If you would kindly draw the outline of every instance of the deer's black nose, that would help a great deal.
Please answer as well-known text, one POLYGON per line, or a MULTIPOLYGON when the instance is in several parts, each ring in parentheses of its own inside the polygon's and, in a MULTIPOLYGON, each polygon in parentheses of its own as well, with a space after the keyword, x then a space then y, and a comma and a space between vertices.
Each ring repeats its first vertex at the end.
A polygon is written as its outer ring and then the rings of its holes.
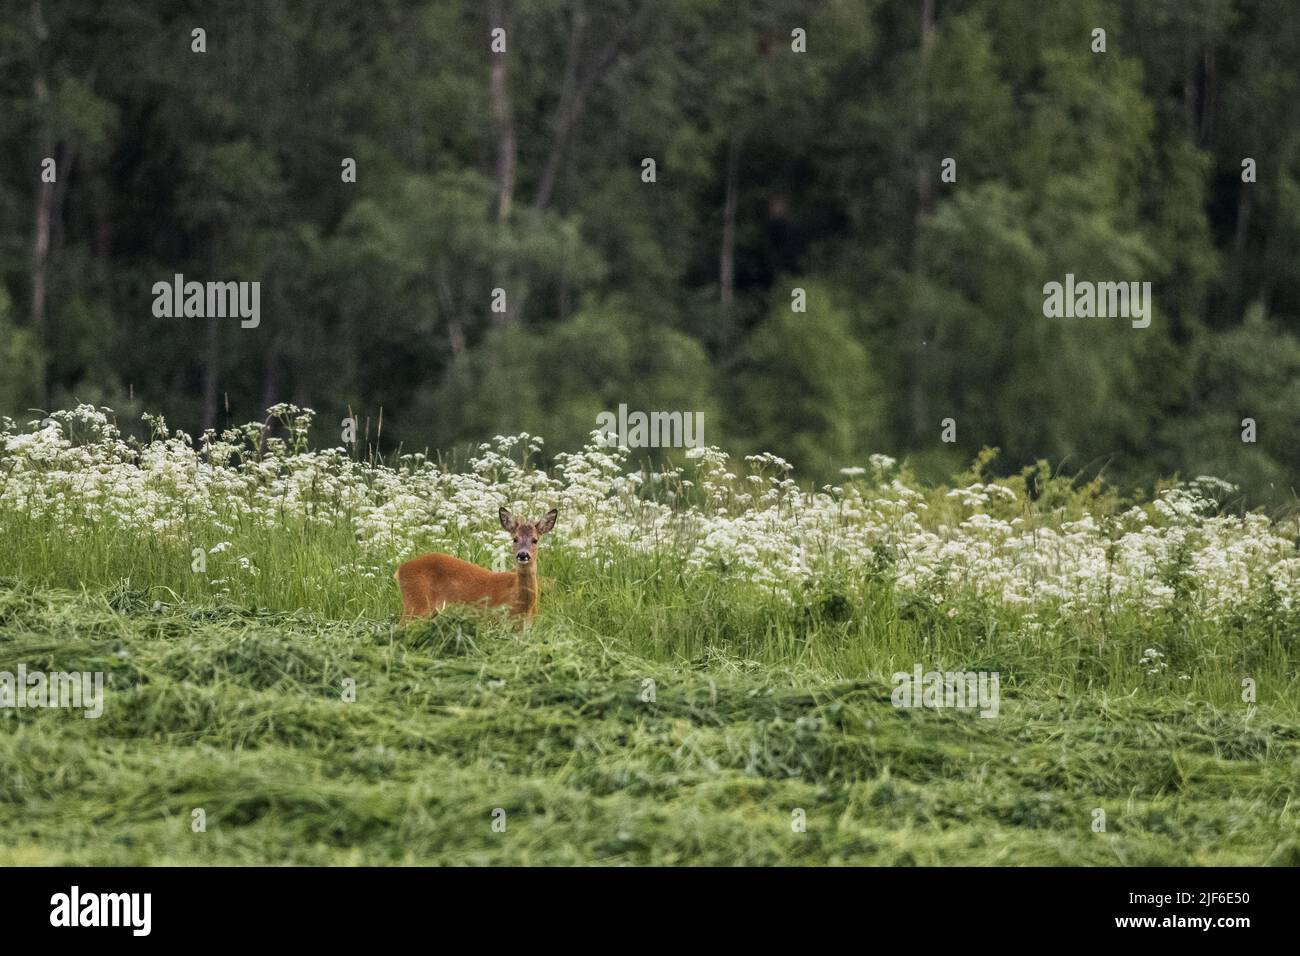
POLYGON ((521 563, 528 563, 531 559, 531 554, 527 551, 519 551, 517 554, 517 560, 521 563))

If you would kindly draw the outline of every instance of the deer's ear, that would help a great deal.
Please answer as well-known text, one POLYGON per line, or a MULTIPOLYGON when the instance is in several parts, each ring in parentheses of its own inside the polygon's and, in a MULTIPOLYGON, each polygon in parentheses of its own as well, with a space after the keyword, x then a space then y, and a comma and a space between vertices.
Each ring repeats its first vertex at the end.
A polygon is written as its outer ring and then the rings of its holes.
POLYGON ((502 528, 508 532, 513 532, 516 524, 515 520, 509 510, 504 506, 499 509, 499 518, 502 528))
POLYGON ((547 533, 553 529, 558 516, 558 509, 551 509, 538 524, 537 529, 539 535, 547 533))

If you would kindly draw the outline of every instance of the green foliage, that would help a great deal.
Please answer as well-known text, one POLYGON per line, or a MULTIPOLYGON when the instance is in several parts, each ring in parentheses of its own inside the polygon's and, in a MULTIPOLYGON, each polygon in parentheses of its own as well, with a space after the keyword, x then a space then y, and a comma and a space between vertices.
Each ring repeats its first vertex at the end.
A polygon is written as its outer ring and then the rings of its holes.
POLYGON ((492 329, 461 366, 453 368, 431 402, 416 406, 416 413, 438 422, 439 438, 446 444, 492 434, 541 433, 559 449, 579 447, 597 427, 597 416, 625 404, 629 410, 676 409, 704 414, 706 440, 712 440, 708 430, 719 422, 710 386, 711 369, 703 349, 695 339, 671 329, 658 328, 640 317, 622 297, 585 306, 568 319, 538 334, 513 325, 492 329))
POLYGON ((1270 490, 1275 498, 1294 500, 1294 476, 1288 463, 1290 451, 1300 440, 1300 422, 1294 413, 1300 406, 1300 338, 1280 328, 1267 318, 1261 305, 1250 306, 1244 324, 1220 333, 1208 333, 1200 339, 1196 353, 1197 415, 1164 423, 1157 434, 1168 449, 1186 447, 1196 449, 1186 454, 1188 470, 1200 474, 1238 474, 1245 487, 1270 490), (1255 420, 1255 443, 1243 442, 1243 421, 1248 418, 1255 420))
POLYGON ((206 54, 191 53, 189 5, 135 0, 87 9, 73 0, 42 0, 0 24, 0 144, 11 159, 0 178, 0 283, 11 305, 0 329, 0 415, 84 400, 166 412, 193 433, 246 419, 281 399, 318 408, 322 423, 385 411, 384 449, 455 446, 527 422, 561 450, 583 440, 594 412, 621 403, 710 413, 710 438, 732 449, 783 453, 806 481, 822 484, 874 452, 912 456, 918 473, 939 479, 983 445, 1000 447, 1008 474, 1044 458, 1136 488, 1159 474, 1218 469, 1251 503, 1288 504, 1300 462, 1289 366, 1300 303, 1300 69, 1300 34, 1286 0, 1088 0, 988 0, 938 5, 925 32, 916 5, 776 0, 745 4, 505 0, 499 7, 510 51, 498 59, 487 48, 493 5, 395 0, 373 9, 327 0, 307 10, 254 4, 213 14, 206 54), (147 289, 179 272, 190 278, 261 281, 264 322, 257 331, 151 316, 147 289), (1154 324, 1138 331, 1119 320, 1049 320, 1041 314, 1043 286, 1069 273, 1081 279, 1152 282, 1154 324), (826 290, 834 305, 782 314, 791 287, 826 290), (1259 444, 1231 443, 1244 416, 1260 421, 1259 444), (58 158, 59 180, 46 196, 38 174, 45 157, 58 158), (956 447, 938 442, 940 420, 957 419, 956 447), (497 386, 501 380, 536 396, 526 407, 497 386), (1107 52, 1091 51, 1091 29, 1106 24, 1107 52), (644 158, 658 161, 658 182, 640 181, 644 158), (795 26, 807 32, 807 53, 790 49, 795 26), (1241 181, 1243 158, 1257 161, 1256 182, 1241 181), (957 160, 957 182, 939 179, 946 158, 957 160), (356 160, 357 182, 341 181, 343 159, 356 160))
POLYGON ((856 463, 865 451, 879 447, 885 432, 886 405, 880 380, 861 333, 870 327, 869 320, 845 307, 842 294, 822 283, 790 282, 807 293, 806 312, 795 312, 788 292, 777 293, 765 322, 756 330, 751 341, 751 363, 742 377, 743 393, 734 431, 747 422, 754 435, 752 451, 781 448, 784 454, 814 475, 832 475, 837 468, 856 463))
POLYGON ((43 360, 29 331, 13 323, 10 299, 4 290, 0 287, 0 409, 6 409, 17 415, 25 411, 25 403, 34 393, 37 363, 43 360))

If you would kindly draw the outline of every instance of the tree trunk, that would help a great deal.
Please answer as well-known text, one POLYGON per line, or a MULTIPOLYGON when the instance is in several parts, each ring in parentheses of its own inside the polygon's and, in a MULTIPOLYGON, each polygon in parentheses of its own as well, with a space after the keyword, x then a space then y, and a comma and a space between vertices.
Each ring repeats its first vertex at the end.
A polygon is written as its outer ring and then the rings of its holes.
POLYGON ((65 232, 62 211, 68 190, 71 174, 75 167, 76 157, 75 150, 64 143, 57 143, 54 149, 59 175, 54 185, 49 220, 49 263, 57 268, 65 245, 65 232))
MULTIPOLYGON (((515 39, 507 35, 507 52, 492 54, 489 82, 489 92, 496 145, 495 174, 497 193, 497 225, 504 239, 509 227, 515 188, 517 156, 517 145, 508 87, 508 60, 510 45, 515 39)), ((504 313, 492 313, 494 324, 509 324, 517 315, 510 279, 510 264, 502 257, 498 257, 494 275, 495 286, 507 290, 506 309, 504 313)), ((507 25, 502 0, 491 0, 490 15, 494 27, 507 25)))
MULTIPOLYGON (((492 116, 497 147, 496 152, 495 171, 497 191, 497 222, 503 225, 508 222, 512 207, 516 173, 517 147, 508 87, 507 59, 510 53, 492 53, 489 88, 492 116)), ((492 0, 490 8, 493 27, 505 25, 503 6, 501 0, 492 0)), ((507 52, 514 39, 507 37, 507 52)))
POLYGON ((560 99, 553 122, 554 138, 533 205, 538 210, 546 208, 551 200, 561 165, 573 132, 585 110, 587 96, 602 80, 617 59, 625 44, 639 29, 650 7, 649 3, 641 3, 619 27, 595 56, 586 70, 580 69, 582 36, 585 24, 585 16, 580 6, 576 8, 570 35, 560 99))
MULTIPOLYGON (((928 123, 927 86, 934 31, 934 0, 921 0, 920 29, 920 68, 918 82, 918 105, 915 121, 915 134, 918 146, 918 164, 916 172, 917 202, 914 224, 913 259, 913 279, 919 283, 925 271, 924 220, 932 208, 934 171, 927 143, 928 123)), ((913 447, 920 447, 930 426, 927 387, 927 352, 925 320, 913 300, 908 307, 910 312, 908 342, 911 358, 909 390, 913 447)))
POLYGON ((267 409, 280 402, 282 365, 280 355, 281 351, 279 335, 274 335, 268 344, 263 363, 263 379, 260 404, 257 413, 260 417, 267 409))
MULTIPOLYGON (((582 69, 582 42, 585 26, 585 13, 580 3, 574 8, 560 98, 553 121, 554 136, 532 206, 535 211, 542 211, 548 207, 552 199, 573 133, 585 111, 587 94, 599 84, 617 59, 625 43, 636 33, 649 9, 649 4, 643 3, 624 21, 592 59, 588 68, 582 69)), ((516 276, 514 287, 508 294, 505 321, 512 321, 521 314, 529 293, 528 275, 516 276)))
MULTIPOLYGON (((31 326, 37 349, 36 366, 34 370, 35 398, 38 407, 45 410, 49 398, 45 352, 46 346, 46 287, 52 213, 54 205, 54 183, 45 182, 43 175, 37 189, 32 255, 31 326)), ((43 20, 40 0, 33 0, 32 9, 33 29, 37 41, 36 68, 33 80, 33 90, 41 125, 39 130, 41 160, 52 156, 54 149, 52 132, 48 124, 49 92, 40 46, 47 37, 48 32, 43 20)), ((63 174, 56 166, 56 175, 63 174)))
POLYGON ((721 305, 720 349, 725 350, 729 335, 730 317, 734 294, 735 264, 735 234, 738 185, 738 137, 734 133, 729 137, 726 154, 725 189, 722 236, 719 258, 719 278, 721 305))
MULTIPOLYGON (((209 314, 206 318, 205 341, 205 355, 202 385, 202 409, 201 430, 216 427, 218 411, 218 385, 222 357, 221 344, 221 320, 214 314, 209 314)), ((221 274, 221 252, 222 236, 221 227, 215 225, 212 230, 210 249, 210 276, 214 282, 221 274)))
POLYGON ((578 87, 577 79, 582 37, 585 24, 583 5, 579 2, 574 4, 560 95, 554 120, 554 139, 539 184, 538 192, 534 199, 534 209, 543 209, 549 204, 573 128, 584 105, 584 98, 578 87))
POLYGON ((434 274, 436 294, 443 317, 447 325, 448 345, 451 355, 451 365, 456 366, 462 365, 465 357, 466 349, 466 339, 463 324, 451 287, 444 264, 440 262, 435 266, 434 274))
POLYGON ((93 247, 97 267, 105 277, 111 271, 112 237, 111 188, 101 168, 96 174, 93 185, 94 242, 93 247))
POLYGON ((1232 249, 1228 287, 1229 293, 1229 301, 1235 310, 1240 310, 1244 305, 1243 283, 1244 277, 1244 260, 1251 213, 1250 190, 1256 187, 1238 181, 1238 199, 1232 249))

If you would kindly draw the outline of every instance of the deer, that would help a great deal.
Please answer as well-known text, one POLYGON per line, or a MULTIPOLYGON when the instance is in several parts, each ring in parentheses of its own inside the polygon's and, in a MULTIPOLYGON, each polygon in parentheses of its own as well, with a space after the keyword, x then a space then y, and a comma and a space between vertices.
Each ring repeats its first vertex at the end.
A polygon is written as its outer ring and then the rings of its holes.
POLYGON ((524 622, 530 622, 536 612, 540 593, 537 572, 537 550, 541 537, 552 530, 558 517, 557 509, 552 509, 539 521, 518 521, 504 505, 498 515, 501 527, 512 535, 516 569, 512 572, 496 572, 445 553, 429 553, 403 563, 393 575, 400 588, 403 605, 401 624, 420 617, 434 617, 449 604, 481 605, 491 607, 508 606, 511 616, 524 622))

